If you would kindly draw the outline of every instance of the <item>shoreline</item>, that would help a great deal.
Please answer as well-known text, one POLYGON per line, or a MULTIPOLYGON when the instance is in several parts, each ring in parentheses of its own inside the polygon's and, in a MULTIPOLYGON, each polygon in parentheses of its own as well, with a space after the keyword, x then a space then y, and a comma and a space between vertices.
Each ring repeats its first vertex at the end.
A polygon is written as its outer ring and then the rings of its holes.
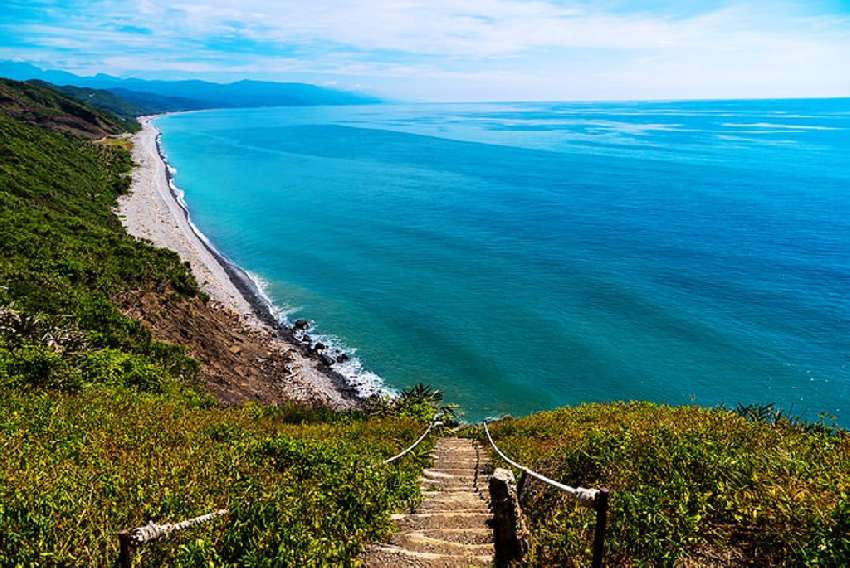
POLYGON ((190 213, 174 181, 173 171, 161 146, 161 133, 152 122, 160 115, 138 117, 142 130, 133 136, 133 181, 130 194, 119 199, 118 212, 127 232, 136 237, 151 241, 154 245, 174 251, 190 266, 201 288, 213 302, 238 315, 241 323, 250 330, 269 333, 273 338, 298 354, 297 364, 302 375, 318 397, 325 399, 336 408, 358 408, 368 393, 363 393, 345 376, 331 367, 338 354, 333 354, 334 360, 315 347, 321 343, 313 340, 308 333, 285 325, 276 317, 276 308, 251 276, 240 267, 230 261, 212 245, 204 234, 192 223, 190 213), (149 203, 158 199, 161 203, 149 203))

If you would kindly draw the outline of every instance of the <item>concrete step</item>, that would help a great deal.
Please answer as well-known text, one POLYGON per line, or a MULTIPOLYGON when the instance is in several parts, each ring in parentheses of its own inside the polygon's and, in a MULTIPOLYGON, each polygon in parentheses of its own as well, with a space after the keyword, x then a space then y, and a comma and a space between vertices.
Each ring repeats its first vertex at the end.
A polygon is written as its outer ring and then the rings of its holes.
POLYGON ((419 534, 444 541, 455 542, 461 542, 469 544, 488 544, 493 542, 493 531, 489 528, 474 528, 452 529, 438 528, 440 529, 423 529, 416 531, 410 531, 406 534, 419 534))

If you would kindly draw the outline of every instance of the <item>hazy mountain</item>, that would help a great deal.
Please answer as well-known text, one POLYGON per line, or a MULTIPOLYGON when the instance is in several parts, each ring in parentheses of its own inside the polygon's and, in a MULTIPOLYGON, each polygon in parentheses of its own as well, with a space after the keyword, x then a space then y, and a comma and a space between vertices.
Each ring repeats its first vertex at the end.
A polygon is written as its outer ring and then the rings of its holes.
POLYGON ((245 80, 232 83, 216 83, 198 80, 166 81, 158 80, 124 79, 102 74, 91 76, 79 76, 62 71, 44 70, 27 63, 3 61, 0 65, 0 76, 20 80, 37 79, 55 84, 109 90, 124 98, 142 106, 141 102, 150 101, 152 96, 178 100, 183 104, 176 104, 172 110, 185 110, 201 108, 231 107, 337 105, 370 104, 381 102, 374 97, 302 83, 282 83, 245 80), (135 95, 127 92, 142 94, 135 95))
POLYGON ((174 97, 167 97, 151 93, 132 91, 125 89, 97 89, 86 87, 49 85, 65 94, 86 103, 95 108, 106 111, 126 119, 133 119, 138 116, 185 110, 194 110, 209 107, 198 101, 174 97))

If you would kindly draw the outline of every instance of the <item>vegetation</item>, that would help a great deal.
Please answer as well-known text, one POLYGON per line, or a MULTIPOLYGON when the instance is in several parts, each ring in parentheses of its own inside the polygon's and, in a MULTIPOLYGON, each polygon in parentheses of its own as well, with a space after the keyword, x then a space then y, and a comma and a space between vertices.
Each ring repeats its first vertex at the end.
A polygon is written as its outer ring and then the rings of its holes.
POLYGON ((138 130, 139 126, 135 120, 116 116, 91 107, 76 99, 65 95, 52 88, 46 83, 38 81, 20 82, 0 78, 0 112, 20 121, 89 138, 99 138, 127 131, 132 132, 138 130))
POLYGON ((190 273, 175 254, 129 238, 112 211, 117 196, 128 188, 129 154, 119 145, 98 144, 64 133, 71 116, 81 133, 118 123, 86 107, 81 111, 45 86, 3 82, 10 94, 0 112, 0 337, 0 566, 110 566, 117 557, 116 531, 148 523, 178 521, 224 507, 232 511, 225 517, 140 550, 144 565, 320 565, 349 562, 365 541, 378 539, 390 529, 389 512, 414 503, 418 494, 417 476, 428 447, 402 460, 398 467, 386 467, 381 462, 416 438, 425 426, 419 415, 432 416, 435 407, 408 394, 404 404, 381 404, 380 416, 305 408, 250 405, 240 409, 219 407, 198 385, 198 366, 181 347, 155 341, 145 327, 124 315, 118 307, 122 296, 153 293, 174 302, 201 294, 190 273))
POLYGON ((197 366, 179 347, 156 342, 142 325, 122 315, 112 298, 146 289, 177 298, 199 294, 195 281, 175 253, 151 247, 128 236, 111 210, 118 194, 126 190, 131 163, 128 154, 119 148, 94 145, 86 141, 30 126, 0 115, 0 235, 0 283, 0 382, 12 386, 60 387, 71 391, 109 374, 116 365, 148 370, 148 374, 190 383, 196 378, 197 366))
POLYGON ((113 89, 98 89, 68 85, 60 87, 53 87, 61 92, 90 106, 128 121, 134 127, 127 130, 138 128, 135 122, 135 117, 168 112, 206 108, 201 102, 191 100, 117 88, 113 89))
POLYGON ((0 435, 5 455, 0 465, 0 565, 109 565, 117 556, 116 530, 156 522, 180 521, 224 507, 232 510, 228 516, 139 549, 143 565, 206 565, 293 566, 347 563, 364 543, 381 538, 390 530, 389 512, 413 505, 418 497, 417 479, 427 447, 403 460, 399 468, 380 463, 418 436, 424 424, 414 418, 367 418, 356 414, 331 414, 299 408, 249 406, 239 409, 218 409, 202 396, 150 393, 122 386, 93 386, 72 394, 48 390, 5 389, 0 404, 0 435))
MULTIPOLYGON (((815 427, 747 407, 738 410, 750 418, 722 409, 662 406, 649 403, 587 404, 494 423, 490 430, 501 449, 510 457, 551 477, 573 486, 606 487, 611 490, 610 530, 606 545, 610 565, 646 566, 673 565, 686 560, 695 565, 844 566, 850 554, 850 435, 822 424, 815 427)), ((524 485, 521 497, 534 535, 528 565, 585 565, 589 562, 595 513, 533 480, 524 485)))

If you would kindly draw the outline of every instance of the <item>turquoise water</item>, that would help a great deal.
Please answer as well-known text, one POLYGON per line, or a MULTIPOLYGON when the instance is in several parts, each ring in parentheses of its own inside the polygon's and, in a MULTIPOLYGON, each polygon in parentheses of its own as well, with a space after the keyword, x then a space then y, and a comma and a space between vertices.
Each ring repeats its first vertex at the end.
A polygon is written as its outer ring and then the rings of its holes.
POLYGON ((420 381, 436 385, 472 419, 507 412, 517 415, 580 401, 635 399, 697 404, 772 402, 810 418, 823 411, 850 425, 850 99, 671 103, 402 105, 226 110, 174 115, 159 119, 164 148, 195 223, 224 255, 256 276, 285 317, 309 319, 340 348, 356 350, 356 360, 343 370, 363 383, 398 388, 420 381))

